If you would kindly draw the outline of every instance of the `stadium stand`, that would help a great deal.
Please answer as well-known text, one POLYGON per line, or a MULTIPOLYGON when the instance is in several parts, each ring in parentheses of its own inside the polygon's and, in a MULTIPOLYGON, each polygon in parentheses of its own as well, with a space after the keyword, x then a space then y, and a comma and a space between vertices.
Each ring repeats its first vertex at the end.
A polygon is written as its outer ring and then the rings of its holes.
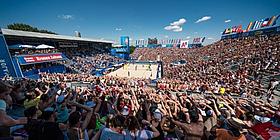
POLYGON ((279 55, 280 35, 273 34, 229 39, 224 39, 203 47, 187 49, 171 48, 137 48, 132 57, 139 60, 148 61, 162 61, 164 77, 157 82, 156 88, 149 86, 150 80, 139 78, 122 78, 115 76, 95 76, 91 73, 96 69, 108 67, 122 61, 122 59, 109 56, 106 49, 94 48, 83 48, 78 50, 74 48, 57 49, 68 57, 70 62, 66 64, 69 69, 74 69, 76 73, 69 72, 61 73, 40 72, 40 76, 37 80, 25 78, 18 79, 10 77, 4 77, 0 82, 0 140, 26 139, 35 140, 78 140, 82 139, 103 140, 134 140, 153 139, 166 140, 181 139, 204 140, 253 140, 258 139, 262 140, 279 139, 280 131, 279 76, 280 72, 279 55), (173 63, 181 60, 187 63, 177 64, 173 63))

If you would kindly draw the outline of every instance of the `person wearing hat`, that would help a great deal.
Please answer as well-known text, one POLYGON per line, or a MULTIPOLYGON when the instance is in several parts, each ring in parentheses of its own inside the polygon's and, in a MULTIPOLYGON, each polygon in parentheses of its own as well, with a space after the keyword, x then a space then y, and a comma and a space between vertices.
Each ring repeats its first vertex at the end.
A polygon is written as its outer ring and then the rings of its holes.
POLYGON ((205 116, 206 120, 204 122, 204 127, 207 129, 203 130, 206 132, 204 132, 206 137, 208 138, 210 134, 211 129, 215 126, 217 125, 217 116, 213 109, 212 108, 212 107, 206 104, 204 105, 206 106, 208 110, 205 111, 205 116))
POLYGON ((62 95, 58 97, 56 102, 57 104, 57 121, 58 123, 62 123, 66 124, 69 117, 69 109, 67 107, 67 102, 65 101, 65 97, 62 95))
POLYGON ((164 138, 164 134, 162 126, 164 125, 162 124, 163 114, 161 112, 163 111, 161 111, 162 109, 158 107, 159 108, 156 108, 152 114, 153 114, 152 117, 147 117, 152 119, 148 122, 152 122, 150 123, 157 129, 160 134, 160 135, 152 139, 162 139, 164 138))
POLYGON ((242 120, 241 120, 237 118, 231 117, 233 118, 227 119, 227 127, 228 125, 229 129, 216 129, 216 135, 215 133, 216 140, 246 140, 246 137, 241 133, 242 127, 243 126, 245 125, 242 120))

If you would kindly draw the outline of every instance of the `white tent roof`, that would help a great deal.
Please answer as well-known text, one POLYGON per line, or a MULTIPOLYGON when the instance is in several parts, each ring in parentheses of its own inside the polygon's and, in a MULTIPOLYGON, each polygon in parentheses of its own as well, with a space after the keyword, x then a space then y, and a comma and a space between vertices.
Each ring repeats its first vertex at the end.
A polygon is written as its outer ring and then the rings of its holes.
POLYGON ((36 46, 28 45, 20 45, 21 48, 34 48, 36 46))
POLYGON ((36 46, 29 45, 15 44, 17 45, 12 45, 8 47, 11 49, 16 49, 29 48, 35 48, 36 46))
POLYGON ((35 48, 38 49, 51 49, 55 48, 55 47, 43 44, 39 45, 35 48))
POLYGON ((68 40, 85 41, 94 42, 109 43, 113 44, 114 43, 113 41, 103 40, 93 39, 87 38, 83 38, 72 36, 59 35, 51 34, 41 33, 33 32, 23 31, 7 29, 1 29, 3 34, 5 35, 18 36, 30 37, 43 38, 55 39, 68 40))

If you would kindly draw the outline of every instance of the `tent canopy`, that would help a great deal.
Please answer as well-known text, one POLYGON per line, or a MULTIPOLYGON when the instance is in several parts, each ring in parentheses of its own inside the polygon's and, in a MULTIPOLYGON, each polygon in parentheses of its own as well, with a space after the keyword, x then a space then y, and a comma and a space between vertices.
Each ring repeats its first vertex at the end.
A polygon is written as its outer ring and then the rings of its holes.
POLYGON ((29 45, 15 44, 17 45, 12 45, 7 47, 10 49, 16 49, 29 48, 35 48, 35 46, 29 45))
POLYGON ((55 47, 43 44, 39 45, 35 48, 38 49, 51 49, 55 48, 55 47))

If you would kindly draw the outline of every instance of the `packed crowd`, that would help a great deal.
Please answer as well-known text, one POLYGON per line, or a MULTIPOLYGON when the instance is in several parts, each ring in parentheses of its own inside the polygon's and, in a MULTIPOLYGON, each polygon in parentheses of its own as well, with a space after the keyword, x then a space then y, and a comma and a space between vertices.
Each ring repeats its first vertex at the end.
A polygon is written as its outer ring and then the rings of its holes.
POLYGON ((109 55, 110 54, 103 49, 93 48, 83 48, 78 50, 76 49, 68 49, 64 51, 63 51, 68 57, 71 60, 69 64, 67 67, 74 70, 84 74, 92 74, 94 75, 95 70, 105 68, 111 67, 116 64, 123 61, 122 59, 109 55))
POLYGON ((172 89, 179 90, 183 89, 202 92, 217 93, 222 89, 229 93, 245 94, 263 94, 263 89, 267 87, 262 81, 266 74, 270 76, 269 79, 272 80, 275 76, 280 75, 280 51, 279 47, 280 43, 280 35, 271 35, 267 36, 245 37, 244 38, 221 40, 212 44, 199 48, 186 49, 174 48, 158 48, 154 49, 146 48, 137 48, 132 56, 140 58, 140 60, 156 60, 160 56, 161 61, 164 63, 164 74, 165 78, 158 83, 163 88, 167 87, 172 89), (185 60, 187 64, 177 66, 171 65, 173 61, 185 60))
POLYGON ((278 139, 280 136, 280 105, 273 106, 267 102, 253 96, 241 98, 234 98, 230 95, 217 96, 217 95, 178 93, 165 89, 157 89, 147 86, 149 81, 141 79, 131 79, 105 76, 103 77, 95 77, 91 75, 73 74, 52 74, 42 73, 40 79, 36 81, 27 79, 0 81, 0 139, 19 139, 42 140, 46 139, 59 140, 79 140, 83 139, 102 140, 123 140, 164 139, 168 140, 179 139, 190 139, 199 140, 204 139, 231 140, 278 139), (80 81, 86 81, 92 85, 85 87, 80 86, 72 87, 70 82, 78 82, 80 81))
POLYGON ((69 50, 62 50, 74 63, 73 67, 83 72, 76 74, 65 73, 61 74, 41 73, 39 80, 23 79, 14 79, 6 77, 0 81, 0 140, 16 140, 20 139, 41 140, 133 140, 142 140, 146 139, 161 140, 271 140, 280 139, 280 100, 276 97, 273 101, 256 97, 257 93, 261 94, 265 85, 262 80, 268 74, 269 83, 266 91, 266 96, 274 95, 279 84, 277 77, 279 73, 279 50, 280 36, 271 36, 251 37, 238 39, 222 40, 210 45, 201 48, 187 49, 172 48, 136 49, 133 55, 141 60, 156 60, 160 57, 164 64, 164 78, 157 83, 156 87, 152 87, 149 80, 137 78, 124 78, 108 76, 97 77, 92 75, 90 71, 81 69, 91 69, 95 64, 107 66, 102 60, 117 62, 114 58, 97 53, 101 51, 86 48, 81 51, 69 50), (171 63, 179 60, 186 60, 186 64, 179 66, 172 66, 171 63), (239 93, 235 97, 231 93, 239 93))

